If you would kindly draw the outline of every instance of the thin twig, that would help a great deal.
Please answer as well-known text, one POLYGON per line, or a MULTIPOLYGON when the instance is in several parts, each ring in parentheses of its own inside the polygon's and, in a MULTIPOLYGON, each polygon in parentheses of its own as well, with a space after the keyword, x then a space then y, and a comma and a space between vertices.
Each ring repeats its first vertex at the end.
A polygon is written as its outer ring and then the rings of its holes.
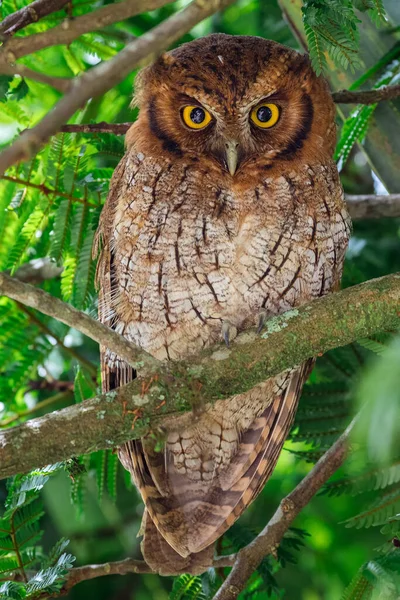
POLYGON ((43 84, 49 85, 58 91, 64 94, 70 90, 73 83, 73 78, 67 78, 52 76, 32 70, 24 65, 4 65, 0 67, 0 72, 5 75, 16 75, 36 81, 43 84))
POLYGON ((212 600, 235 600, 246 585, 248 579, 266 556, 276 551, 285 533, 295 518, 310 501, 322 486, 337 470, 343 463, 346 457, 350 434, 354 427, 356 420, 355 418, 345 431, 333 445, 320 459, 313 468, 289 495, 282 500, 277 510, 269 522, 259 535, 247 546, 238 553, 237 558, 231 572, 212 600))
POLYGON ((87 359, 79 354, 73 347, 66 346, 62 339, 56 335, 53 331, 25 306, 21 303, 17 302, 19 309, 27 315, 31 322, 35 323, 45 334, 51 337, 56 341, 58 346, 63 349, 66 354, 68 354, 86 368, 92 376, 97 377, 97 367, 87 359))
POLYGON ((364 104, 365 105, 377 103, 382 101, 391 100, 400 96, 400 84, 398 85, 386 86, 376 90, 357 91, 343 90, 335 92, 332 94, 334 102, 343 104, 348 103, 364 104))
POLYGON ((27 6, 7 16, 0 24, 0 37, 9 36, 13 35, 14 33, 32 23, 36 22, 50 14, 60 10, 72 0, 35 0, 27 6))
MULTIPOLYGON (((132 573, 141 574, 150 574, 154 572, 150 568, 144 561, 127 558, 123 560, 101 564, 96 564, 73 568, 68 574, 66 582, 60 592, 57 592, 53 595, 46 595, 47 598, 56 598, 64 595, 75 586, 81 582, 100 577, 110 575, 124 575, 132 573)), ((235 560, 235 555, 229 556, 222 556, 215 559, 212 566, 216 568, 223 567, 231 567, 235 560)))
MULTIPOLYGON (((180 38, 195 25, 218 10, 233 3, 235 0, 210 0, 206 2, 198 0, 194 1, 181 11, 175 14, 125 47, 118 55, 108 61, 101 63, 75 79, 73 87, 39 123, 34 128, 24 131, 14 143, 0 154, 0 176, 10 166, 21 160, 28 160, 48 139, 52 135, 90 98, 97 97, 115 86, 137 67, 143 65, 152 60, 162 51, 180 38)), ((105 7, 115 11, 117 6, 113 4, 105 7)), ((135 2, 136 6, 143 3, 135 2)))
POLYGON ((91 206, 97 207, 100 205, 90 201, 85 198, 78 197, 60 190, 55 190, 48 187, 44 184, 37 184, 27 180, 22 179, 18 177, 4 175, 0 177, 0 178, 6 181, 8 181, 31 188, 36 189, 46 195, 54 195, 65 198, 71 201, 74 201, 91 206))
POLYGON ((8 427, 23 417, 31 415, 42 409, 54 404, 59 401, 64 399, 73 393, 73 390, 67 389, 56 394, 37 403, 36 405, 29 409, 22 411, 10 418, 0 421, 0 428, 8 427))
POLYGON ((146 352, 131 344, 121 335, 82 312, 54 297, 43 290, 21 282, 4 273, 0 273, 0 294, 5 295, 14 300, 54 318, 63 323, 78 330, 106 348, 113 348, 120 357, 135 368, 139 368, 143 371, 147 369, 152 370, 159 365, 159 361, 155 359, 146 352))
MULTIPOLYGON (((0 479, 8 476, 99 449, 114 448, 131 439, 138 439, 161 427, 169 431, 185 428, 193 419, 190 411, 193 401, 199 401, 199 389, 203 406, 218 400, 229 400, 233 395, 243 393, 269 378, 328 350, 377 333, 397 329, 400 321, 400 274, 394 274, 331 294, 276 317, 266 323, 265 332, 260 336, 253 331, 242 332, 229 349, 220 345, 204 350, 197 356, 188 357, 185 361, 165 361, 144 376, 139 372, 137 378, 127 385, 49 414, 0 433, 0 479)), ((0 275, 0 294, 9 292, 45 313, 52 304, 52 316, 62 315, 61 322, 72 307, 34 288, 18 283, 22 290, 9 285, 10 278, 0 275), (1 288, 5 280, 7 290, 1 288), (27 296, 26 287, 32 290, 27 296)), ((92 332, 91 319, 86 315, 82 328, 82 313, 75 311, 75 327, 79 330, 92 332)), ((116 339, 107 338, 104 343, 120 354, 118 345, 113 347, 116 339)))
POLYGON ((63 125, 60 129, 61 132, 94 134, 99 133, 110 133, 116 135, 124 135, 128 130, 133 123, 132 122, 124 123, 114 123, 98 122, 100 123, 88 124, 71 124, 63 125))
POLYGON ((68 390, 73 392, 74 388, 74 381, 68 380, 55 379, 51 375, 47 374, 46 377, 40 379, 34 380, 30 380, 27 385, 30 390, 43 390, 55 392, 65 392, 68 390))

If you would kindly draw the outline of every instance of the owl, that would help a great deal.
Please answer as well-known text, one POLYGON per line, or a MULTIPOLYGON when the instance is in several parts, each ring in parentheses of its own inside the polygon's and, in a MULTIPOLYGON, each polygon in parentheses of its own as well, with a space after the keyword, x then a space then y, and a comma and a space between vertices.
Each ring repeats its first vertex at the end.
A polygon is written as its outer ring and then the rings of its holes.
MULTIPOLYGON (((126 136, 126 153, 115 171, 96 237, 100 252, 97 275, 100 290, 99 319, 161 361, 177 361, 219 342, 234 343, 236 333, 255 325, 261 329, 265 319, 329 293, 339 285, 351 225, 337 171, 332 159, 335 140, 334 105, 325 79, 315 76, 307 56, 263 38, 214 34, 185 44, 163 55, 137 75, 135 97, 140 114, 126 136)), ((293 421, 301 390, 314 362, 310 360, 265 381, 249 391, 205 407, 198 417, 183 419, 182 426, 167 430, 164 450, 156 452, 151 439, 133 440, 119 449, 120 460, 130 472, 146 506, 142 526, 142 553, 152 569, 160 574, 201 573, 212 564, 214 543, 235 521, 260 492, 273 469, 293 421)), ((102 348, 103 384, 105 392, 128 382, 135 377, 134 370, 106 348, 102 348)))

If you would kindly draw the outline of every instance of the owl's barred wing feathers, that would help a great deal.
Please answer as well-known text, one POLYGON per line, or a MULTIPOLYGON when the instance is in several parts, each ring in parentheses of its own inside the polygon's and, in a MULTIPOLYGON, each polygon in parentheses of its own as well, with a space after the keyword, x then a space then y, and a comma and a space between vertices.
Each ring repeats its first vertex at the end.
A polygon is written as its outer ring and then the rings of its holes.
MULTIPOLYGON (((124 467, 130 471, 145 503, 146 508, 142 526, 143 540, 142 549, 145 560, 154 571, 167 575, 189 572, 199 574, 209 567, 213 558, 213 544, 240 516, 262 489, 273 470, 294 418, 302 386, 312 366, 312 361, 308 361, 305 365, 286 374, 281 384, 283 390, 276 397, 268 398, 269 386, 262 383, 251 391, 253 399, 258 395, 260 404, 267 406, 242 434, 236 430, 237 449, 226 467, 214 468, 211 484, 203 481, 199 484, 199 479, 178 474, 174 467, 169 448, 178 434, 171 434, 163 452, 155 452, 152 445, 143 440, 135 440, 124 445, 118 452, 124 467)), ((132 371, 122 363, 118 369, 110 369, 105 365, 105 379, 126 383, 132 371)), ((244 399, 244 394, 228 401, 234 403, 244 399)), ((216 403, 213 409, 214 416, 221 414, 216 403)), ((185 430, 180 435, 185 436, 185 430)))
MULTIPOLYGON (((235 471, 229 468, 214 475, 211 486, 205 488, 203 494, 199 493, 199 489, 191 479, 181 477, 180 488, 176 488, 176 495, 163 496, 155 486, 146 490, 148 496, 145 501, 148 513, 147 520, 152 520, 160 535, 156 538, 158 544, 161 538, 166 540, 170 546, 176 550, 178 561, 183 557, 190 566, 190 572, 204 572, 204 555, 213 560, 213 544, 240 516, 262 489, 273 470, 284 442, 291 427, 297 406, 301 388, 307 368, 303 367, 289 377, 287 387, 281 396, 276 397, 260 416, 256 418, 240 440, 236 455, 242 463, 249 465, 240 477, 228 480, 229 470, 233 476, 235 471)), ((143 548, 144 558, 152 568, 162 574, 176 574, 177 562, 166 565, 156 550, 153 536, 147 538, 145 533, 143 548)), ((138 472, 138 453, 133 453, 134 475, 135 481, 144 481, 143 472, 138 472)), ((146 477, 148 484, 151 471, 148 460, 146 477)), ((181 572, 189 570, 187 563, 181 572)), ((262 386, 258 392, 263 393, 262 386)))

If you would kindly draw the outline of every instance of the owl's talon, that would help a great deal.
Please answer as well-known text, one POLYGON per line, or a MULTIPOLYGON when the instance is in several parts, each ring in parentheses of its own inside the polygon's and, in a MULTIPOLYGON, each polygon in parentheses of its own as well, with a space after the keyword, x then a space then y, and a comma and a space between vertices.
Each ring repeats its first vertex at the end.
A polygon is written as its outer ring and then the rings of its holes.
POLYGON ((257 330, 257 334, 260 334, 264 326, 267 316, 267 315, 266 311, 260 311, 260 313, 258 315, 258 321, 257 330))
POLYGON ((230 344, 230 341, 234 339, 237 335, 237 330, 235 326, 231 323, 228 321, 223 321, 222 324, 222 336, 224 340, 227 347, 229 348, 230 344))

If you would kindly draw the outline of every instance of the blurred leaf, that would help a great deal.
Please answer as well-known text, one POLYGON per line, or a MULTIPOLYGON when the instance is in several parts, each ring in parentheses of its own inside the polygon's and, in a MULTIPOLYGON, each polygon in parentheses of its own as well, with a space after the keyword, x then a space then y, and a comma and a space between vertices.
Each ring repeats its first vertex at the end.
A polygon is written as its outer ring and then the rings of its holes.
POLYGON ((6 98, 9 88, 10 84, 13 80, 13 76, 4 75, 0 75, 0 101, 2 101, 6 98))
POLYGON ((398 441, 400 437, 400 420, 398 416, 400 407, 400 340, 398 336, 381 355, 378 359, 370 364, 359 385, 357 396, 360 405, 364 406, 357 432, 357 439, 365 440, 369 457, 377 462, 383 463, 388 461, 398 450, 398 441))

